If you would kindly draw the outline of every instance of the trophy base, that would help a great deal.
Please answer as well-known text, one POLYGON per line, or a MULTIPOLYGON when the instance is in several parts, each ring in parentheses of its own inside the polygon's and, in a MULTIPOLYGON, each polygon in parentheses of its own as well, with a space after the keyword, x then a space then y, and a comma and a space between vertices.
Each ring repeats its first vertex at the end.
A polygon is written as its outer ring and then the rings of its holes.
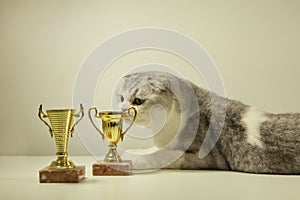
POLYGON ((112 163, 102 161, 98 161, 92 165, 92 168, 93 176, 122 176, 131 175, 132 173, 132 162, 129 160, 123 160, 125 161, 117 162, 110 162, 112 163))
POLYGON ((72 169, 50 169, 49 167, 45 167, 45 168, 39 171, 39 179, 40 183, 77 183, 84 179, 85 175, 85 166, 77 166, 76 168, 72 169))

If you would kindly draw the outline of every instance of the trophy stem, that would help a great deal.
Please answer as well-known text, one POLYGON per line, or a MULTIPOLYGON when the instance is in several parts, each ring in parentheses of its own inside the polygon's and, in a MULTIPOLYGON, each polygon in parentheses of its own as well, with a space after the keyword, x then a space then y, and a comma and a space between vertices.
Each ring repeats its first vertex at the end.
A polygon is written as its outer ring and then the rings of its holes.
POLYGON ((109 145, 108 144, 109 150, 106 156, 105 157, 104 162, 110 162, 108 163, 116 162, 120 162, 122 161, 120 156, 117 151, 117 145, 112 143, 111 143, 109 145))

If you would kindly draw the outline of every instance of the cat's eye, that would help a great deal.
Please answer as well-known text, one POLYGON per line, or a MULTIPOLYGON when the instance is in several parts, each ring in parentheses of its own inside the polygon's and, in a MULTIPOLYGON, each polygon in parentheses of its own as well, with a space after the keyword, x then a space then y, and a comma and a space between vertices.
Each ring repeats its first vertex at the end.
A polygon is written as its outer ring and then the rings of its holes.
POLYGON ((122 102, 124 101, 124 97, 122 96, 120 96, 121 103, 122 102))
POLYGON ((145 100, 143 100, 139 98, 135 98, 133 102, 131 103, 134 105, 139 105, 143 104, 145 100))

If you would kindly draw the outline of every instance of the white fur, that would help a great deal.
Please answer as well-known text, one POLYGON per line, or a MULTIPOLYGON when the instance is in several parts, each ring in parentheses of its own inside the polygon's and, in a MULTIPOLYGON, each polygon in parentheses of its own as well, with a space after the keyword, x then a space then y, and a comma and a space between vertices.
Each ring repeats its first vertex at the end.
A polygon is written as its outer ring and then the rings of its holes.
POLYGON ((181 114, 178 112, 177 111, 175 107, 178 106, 174 101, 171 108, 167 114, 167 118, 163 128, 157 133, 153 139, 154 139, 154 143, 156 144, 158 148, 163 148, 167 146, 174 138, 176 142, 175 141, 174 146, 177 142, 181 142, 176 140, 178 139, 178 137, 176 137, 176 135, 180 129, 181 121, 181 114))
POLYGON ((265 121, 267 119, 264 115, 264 113, 252 107, 250 108, 249 108, 243 117, 242 122, 246 125, 246 129, 247 141, 249 144, 259 146, 257 147, 263 148, 264 146, 263 142, 261 140, 260 131, 260 127, 261 123, 265 121))

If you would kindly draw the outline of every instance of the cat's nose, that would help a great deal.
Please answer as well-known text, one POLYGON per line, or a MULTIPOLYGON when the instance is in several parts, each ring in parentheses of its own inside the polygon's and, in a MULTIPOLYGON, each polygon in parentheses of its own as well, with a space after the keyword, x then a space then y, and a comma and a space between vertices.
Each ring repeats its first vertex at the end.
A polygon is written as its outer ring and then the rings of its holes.
POLYGON ((121 108, 121 111, 124 112, 128 110, 127 108, 121 108))

